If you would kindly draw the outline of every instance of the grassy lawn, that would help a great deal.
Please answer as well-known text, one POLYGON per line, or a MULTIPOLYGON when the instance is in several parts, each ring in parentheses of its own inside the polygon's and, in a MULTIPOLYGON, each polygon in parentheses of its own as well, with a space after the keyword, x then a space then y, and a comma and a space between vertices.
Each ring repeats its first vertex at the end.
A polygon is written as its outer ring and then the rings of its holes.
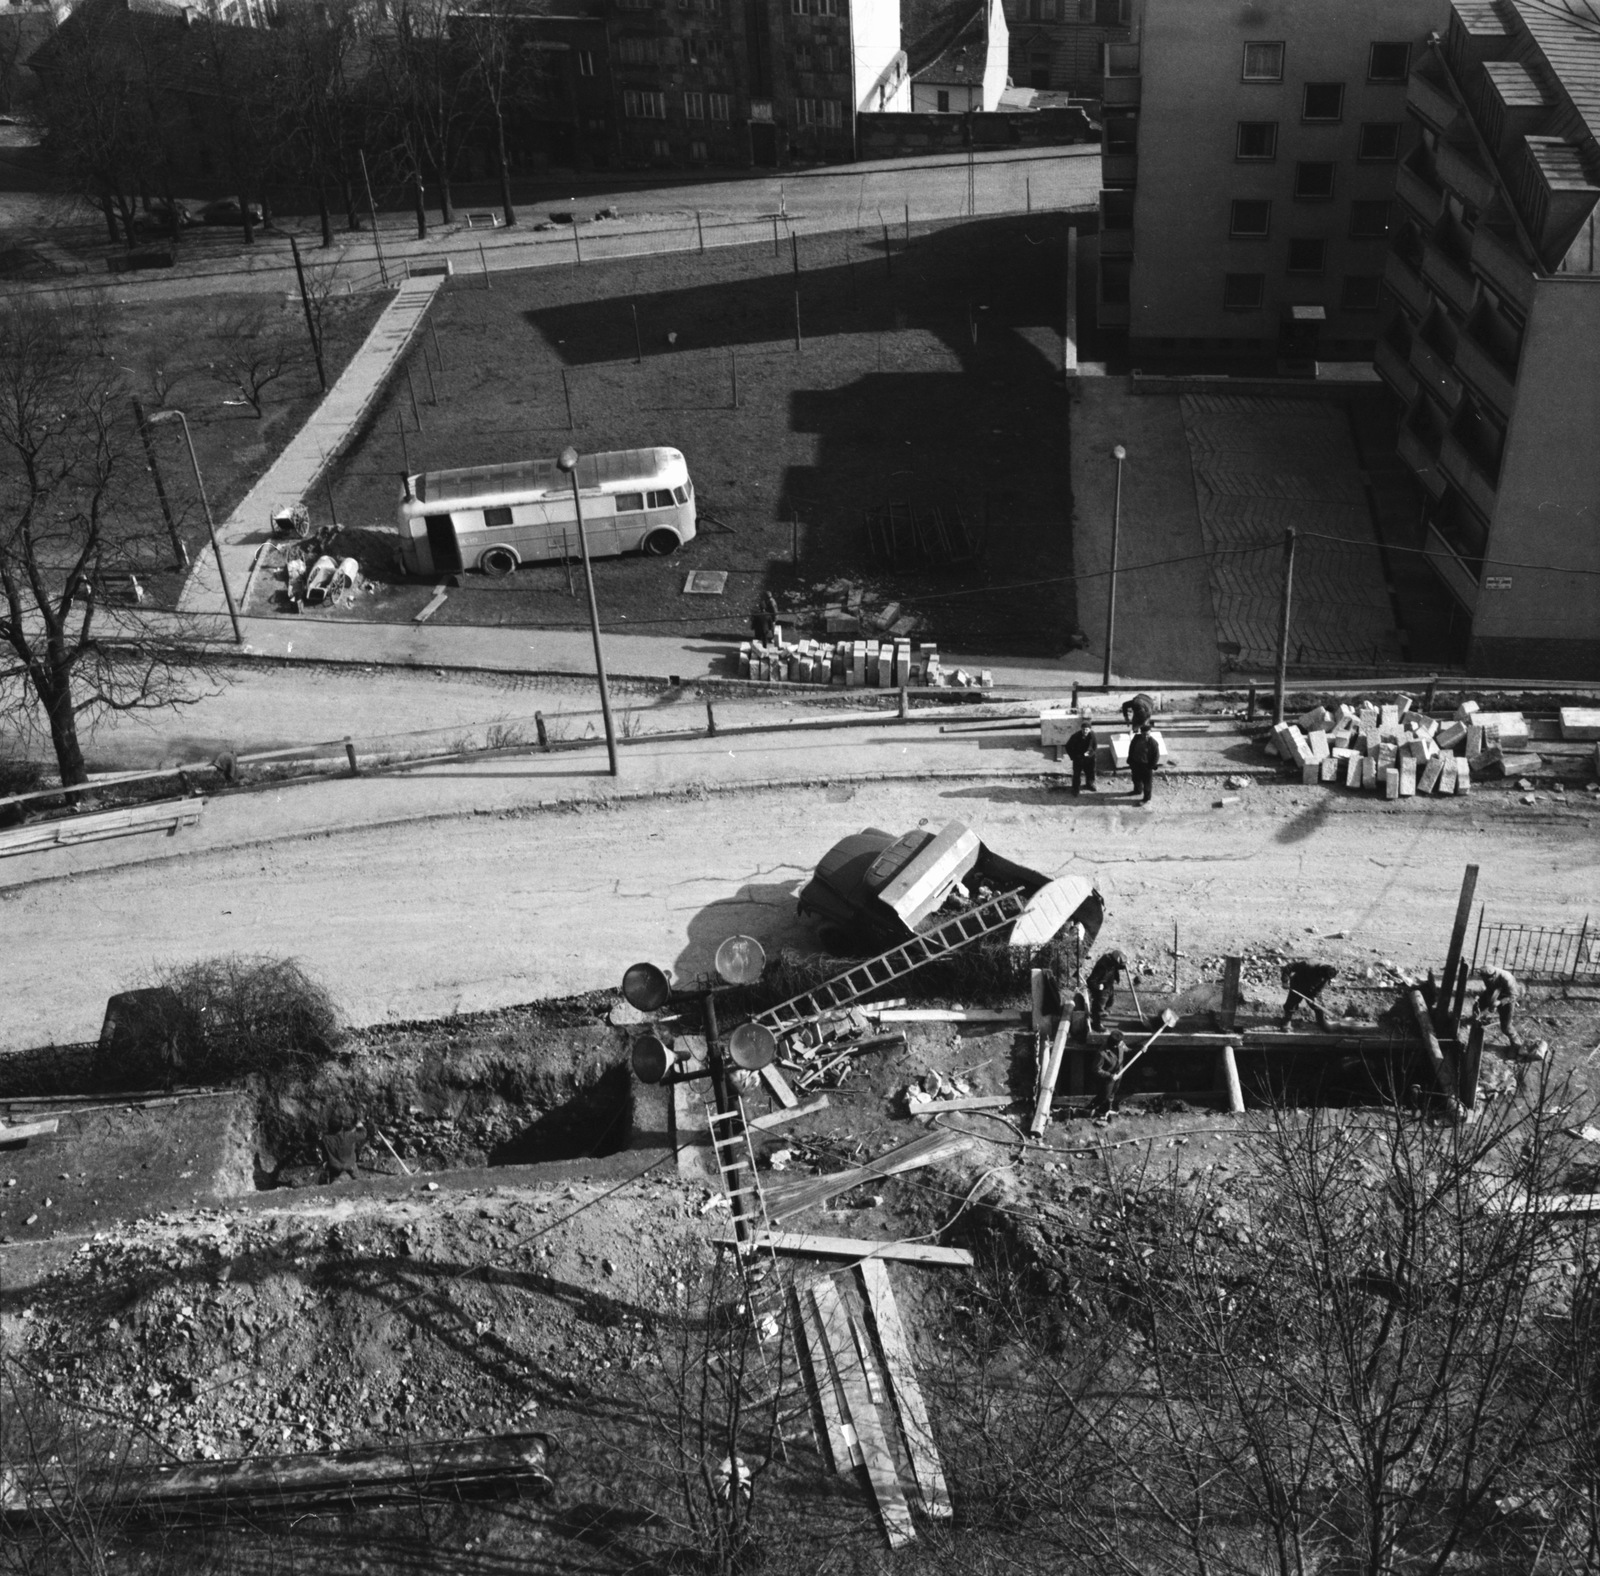
MULTIPOLYGON (((1072 570, 1067 400, 1058 378, 1067 225, 1058 215, 893 231, 887 267, 881 230, 801 239, 797 281, 791 243, 496 275, 489 291, 470 273, 453 282, 435 312, 436 339, 426 337, 381 410, 310 503, 318 525, 337 507, 343 541, 379 588, 333 616, 408 621, 432 596, 434 584, 400 575, 393 536, 402 471, 556 454, 569 441, 585 451, 662 444, 685 451, 701 505, 700 535, 672 558, 598 560, 595 573, 603 623, 617 630, 725 637, 743 631, 760 591, 771 588, 798 609, 816 610, 846 582, 866 589, 869 609, 898 602, 922 634, 968 650, 1059 655, 1076 625, 1072 570), (866 530, 865 511, 895 505, 960 513, 981 554, 959 565, 876 560, 866 530), (728 570, 723 597, 689 596, 682 589, 690 569, 728 570), (799 288, 802 346, 795 350, 795 289, 799 288), (731 400, 735 360, 740 406, 731 400)), ((434 615, 435 622, 562 628, 584 623, 581 579, 557 564, 525 568, 499 582, 469 571, 434 615)), ((281 583, 261 575, 251 612, 281 607, 281 583)))

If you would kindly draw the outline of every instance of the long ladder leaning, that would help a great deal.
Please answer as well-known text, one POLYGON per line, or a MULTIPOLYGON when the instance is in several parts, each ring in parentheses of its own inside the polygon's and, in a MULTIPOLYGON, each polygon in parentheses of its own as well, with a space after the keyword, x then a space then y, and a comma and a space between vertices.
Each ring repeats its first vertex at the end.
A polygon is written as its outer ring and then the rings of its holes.
POLYGON ((951 953, 1009 925, 1025 910, 1029 894, 1021 887, 950 918, 902 944, 850 968, 808 992, 804 992, 756 1015, 753 1019, 779 1037, 799 1027, 838 1010, 926 964, 951 953))

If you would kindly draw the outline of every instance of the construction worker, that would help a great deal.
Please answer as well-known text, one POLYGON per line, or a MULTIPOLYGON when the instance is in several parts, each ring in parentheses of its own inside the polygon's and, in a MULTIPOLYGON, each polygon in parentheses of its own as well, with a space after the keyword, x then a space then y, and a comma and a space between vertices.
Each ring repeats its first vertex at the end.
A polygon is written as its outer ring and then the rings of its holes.
POLYGON ((1297 961, 1283 966, 1281 970, 1281 982, 1288 992, 1279 1025, 1280 1029, 1287 1030, 1295 1014, 1303 1004, 1312 1010, 1319 1028, 1326 1030, 1329 1026, 1324 1010, 1318 998, 1329 982, 1337 976, 1338 970, 1334 966, 1297 961))
POLYGON ((1065 750, 1072 763, 1072 792, 1076 795, 1085 781, 1090 792, 1096 792, 1096 758, 1099 742, 1093 730, 1089 711, 1080 712, 1078 729, 1067 739, 1065 750))
POLYGON ((1128 971, 1127 959, 1120 951, 1114 949, 1101 955, 1096 961, 1087 977, 1092 1029, 1097 1032, 1102 1031, 1105 1013, 1113 1006, 1116 989, 1121 979, 1128 971))
POLYGON ((1132 731, 1136 733, 1142 730, 1152 719, 1155 708, 1155 701, 1148 694, 1140 693, 1123 703, 1120 709, 1124 720, 1132 731))
POLYGON ((1133 785, 1130 792, 1137 794, 1142 792, 1142 803, 1147 804, 1151 801, 1155 768, 1159 765, 1160 751, 1159 743, 1153 736, 1147 719, 1129 745, 1128 759, 1133 785))
POLYGON ((769 590, 762 593, 756 610, 751 619, 751 627, 757 641, 764 646, 772 643, 779 615, 778 607, 774 596, 769 590))
POLYGON ((1098 1051, 1092 1068, 1096 1093, 1091 1115, 1103 1122, 1116 1107, 1118 1099, 1118 1086, 1122 1069, 1124 1038, 1121 1032, 1113 1030, 1098 1051))
POLYGON ((1484 1024, 1497 1012, 1502 1032, 1511 1046, 1519 1048, 1521 1043, 1513 1027, 1514 1008, 1521 994, 1521 986, 1513 974, 1505 967, 1487 967, 1479 972, 1484 985, 1477 1002, 1473 1019, 1484 1024))

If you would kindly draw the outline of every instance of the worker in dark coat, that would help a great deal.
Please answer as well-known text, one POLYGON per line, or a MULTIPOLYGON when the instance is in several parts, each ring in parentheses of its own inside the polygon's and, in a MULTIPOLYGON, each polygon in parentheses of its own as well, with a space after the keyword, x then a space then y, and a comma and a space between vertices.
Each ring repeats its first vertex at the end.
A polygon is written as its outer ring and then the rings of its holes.
POLYGON ((1286 1031, 1300 1006, 1308 1006, 1314 1014, 1318 1026, 1325 1030, 1329 1027, 1325 1013, 1319 999, 1320 994, 1338 973, 1337 967, 1303 961, 1283 965, 1281 972, 1281 982, 1288 991, 1279 1026, 1286 1031))
POLYGON ((1497 1013, 1501 1029, 1510 1045, 1519 1046, 1520 1041, 1513 1027, 1515 1007, 1521 993, 1520 984, 1512 973, 1503 967, 1489 967, 1480 971, 1484 987, 1478 998, 1474 1015, 1479 1022, 1486 1022, 1497 1013))
POLYGON ((776 601, 771 592, 763 592, 756 610, 751 619, 751 626, 756 639, 764 646, 772 643, 779 615, 776 601))
POLYGON ((1130 792, 1142 794, 1142 803, 1149 803, 1152 797, 1154 774, 1160 758, 1160 743, 1154 738, 1147 720, 1130 743, 1128 757, 1133 786, 1130 792))
POLYGON ((1086 981, 1089 995, 1092 1027, 1098 1033, 1103 1027, 1104 1014, 1113 1006, 1117 985, 1128 970, 1126 958, 1118 949, 1101 954, 1091 969, 1086 981))
POLYGON ((1124 1038, 1120 1031, 1112 1031, 1096 1054, 1092 1070, 1095 1089, 1095 1098, 1091 1113, 1098 1118, 1103 1118, 1116 1108, 1118 1097, 1118 1086, 1122 1069, 1124 1038))
POLYGON ((1137 733, 1150 722, 1154 714, 1155 703, 1152 697, 1144 693, 1140 693, 1123 703, 1120 709, 1125 721, 1133 732, 1137 733))
POLYGON ((1098 747, 1098 739, 1092 727, 1089 712, 1084 710, 1080 715, 1078 728, 1067 740, 1065 750, 1072 763, 1072 792, 1077 795, 1085 782, 1090 792, 1096 792, 1096 758, 1098 747))

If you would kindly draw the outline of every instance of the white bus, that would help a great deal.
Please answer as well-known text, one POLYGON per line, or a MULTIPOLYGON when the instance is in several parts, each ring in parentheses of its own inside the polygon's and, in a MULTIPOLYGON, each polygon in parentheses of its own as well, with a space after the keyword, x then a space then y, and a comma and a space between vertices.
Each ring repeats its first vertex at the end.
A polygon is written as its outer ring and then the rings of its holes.
MULTIPOLYGON (((570 476, 552 460, 528 461, 418 473, 405 477, 399 520, 402 566, 413 575, 439 575, 474 569, 496 577, 509 574, 522 563, 579 556, 580 550, 570 476)), ((590 556, 612 556, 635 550, 664 557, 695 536, 695 495, 683 454, 671 447, 582 454, 576 471, 590 556)))

